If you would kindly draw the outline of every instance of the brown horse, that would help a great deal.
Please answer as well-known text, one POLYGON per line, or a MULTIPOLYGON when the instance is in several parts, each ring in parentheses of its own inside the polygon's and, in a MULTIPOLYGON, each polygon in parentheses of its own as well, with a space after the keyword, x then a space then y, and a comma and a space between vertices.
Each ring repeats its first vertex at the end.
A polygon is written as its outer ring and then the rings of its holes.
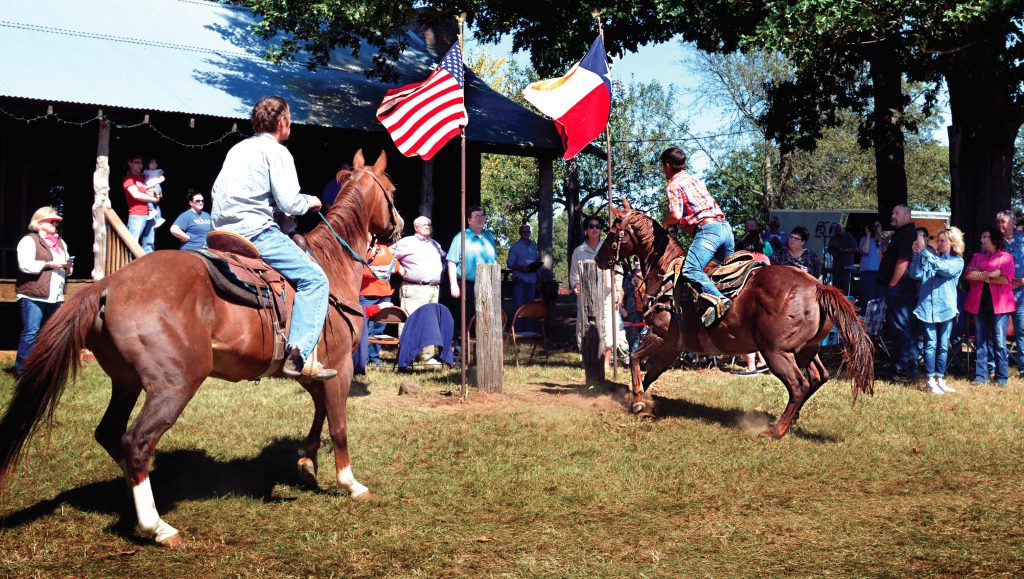
MULTIPOLYGON (((43 329, 0 425, 0 484, 17 463, 25 442, 44 417, 51 418, 67 380, 78 372, 80 349, 89 347, 112 382, 112 399, 94 434, 97 441, 122 468, 133 491, 139 532, 165 546, 175 546, 182 540, 178 531, 159 518, 147 473, 155 447, 208 376, 234 381, 255 379, 269 367, 274 346, 272 333, 258 310, 234 304, 218 296, 202 258, 190 252, 160 251, 147 255, 71 297, 43 329), (143 389, 146 398, 132 426, 127 428, 129 417, 143 389)), ((352 174, 325 218, 331 228, 322 223, 306 236, 308 248, 329 277, 332 303, 317 352, 327 367, 337 369, 339 375, 327 381, 302 383, 314 401, 313 421, 297 466, 304 481, 316 485, 317 454, 324 418, 329 419, 337 482, 354 497, 369 497, 368 489, 352 475, 347 438, 346 407, 353 371, 352 356, 362 331, 363 318, 357 301, 363 265, 336 239, 335 231, 358 255, 366 255, 368 234, 393 237, 404 225, 393 204, 394 186, 384 171, 387 159, 383 152, 373 166, 365 165, 361 150, 354 156, 352 174)))
POLYGON ((799 414, 801 407, 830 377, 818 354, 819 344, 835 323, 845 344, 844 363, 851 378, 854 398, 860 393, 873 393, 873 347, 860 322, 852 305, 839 290, 823 285, 806 273, 790 266, 770 266, 755 270, 724 319, 709 328, 703 327, 692 303, 683 303, 681 315, 674 313, 671 303, 653 304, 658 301, 680 303, 681 283, 665 296, 658 296, 665 274, 684 253, 679 243, 651 218, 630 208, 627 203, 625 210, 612 209, 614 221, 596 258, 599 267, 607 269, 616 261, 636 254, 639 260, 647 308, 644 318, 649 331, 639 347, 630 356, 632 407, 634 413, 649 413, 644 392, 677 358, 682 351, 723 355, 742 355, 756 350, 762 353, 772 373, 786 385, 790 396, 788 405, 774 426, 761 433, 761 437, 776 439, 783 437, 799 414), (641 376, 640 361, 647 359, 646 375, 641 376))

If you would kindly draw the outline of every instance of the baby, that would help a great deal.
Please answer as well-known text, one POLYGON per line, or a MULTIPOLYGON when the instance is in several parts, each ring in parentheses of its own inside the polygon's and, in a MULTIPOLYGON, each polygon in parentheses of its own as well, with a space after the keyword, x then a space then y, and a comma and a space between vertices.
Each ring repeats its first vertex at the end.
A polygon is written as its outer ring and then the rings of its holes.
MULTIPOLYGON (((142 172, 146 178, 146 187, 154 191, 157 197, 162 197, 163 194, 161 185, 165 180, 164 171, 158 167, 158 162, 156 158, 151 158, 148 163, 148 168, 142 172)), ((155 227, 158 228, 166 221, 162 217, 162 212, 158 205, 154 203, 149 203, 149 219, 155 219, 155 227)))

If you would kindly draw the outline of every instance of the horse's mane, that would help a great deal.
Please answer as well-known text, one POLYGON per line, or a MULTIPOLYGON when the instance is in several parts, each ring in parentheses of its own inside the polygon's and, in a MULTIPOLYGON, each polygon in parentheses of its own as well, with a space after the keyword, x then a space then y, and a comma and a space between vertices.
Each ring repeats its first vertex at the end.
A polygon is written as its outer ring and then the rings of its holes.
MULTIPOLYGON (((362 198, 358 191, 357 178, 349 177, 342 186, 334 203, 323 217, 338 235, 348 243, 356 247, 366 247, 367 217, 361 210, 362 198)), ((341 266, 350 262, 351 256, 341 246, 325 223, 321 221, 311 232, 305 235, 307 244, 324 264, 341 266)))
POLYGON ((625 222, 630 225, 640 245, 651 249, 645 260, 647 267, 644 271, 649 271, 651 267, 658 266, 663 272, 667 270, 668 264, 678 256, 684 255, 684 252, 678 241, 665 230, 657 221, 643 213, 636 211, 629 211, 625 217, 625 222))

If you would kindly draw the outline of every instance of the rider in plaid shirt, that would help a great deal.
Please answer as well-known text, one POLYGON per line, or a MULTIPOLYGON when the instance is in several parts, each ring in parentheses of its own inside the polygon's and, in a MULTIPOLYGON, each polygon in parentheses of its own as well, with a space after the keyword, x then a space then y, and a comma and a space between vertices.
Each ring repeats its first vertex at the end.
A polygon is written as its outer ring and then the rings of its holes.
POLYGON ((697 293, 697 306, 703 325, 707 327, 724 317, 733 304, 720 293, 703 269, 714 259, 723 260, 734 252, 734 239, 732 229, 726 220, 724 214, 701 180, 686 172, 686 154, 675 146, 664 151, 660 157, 662 170, 668 182, 667 189, 669 213, 662 223, 666 228, 679 223, 693 238, 682 267, 681 275, 697 293))

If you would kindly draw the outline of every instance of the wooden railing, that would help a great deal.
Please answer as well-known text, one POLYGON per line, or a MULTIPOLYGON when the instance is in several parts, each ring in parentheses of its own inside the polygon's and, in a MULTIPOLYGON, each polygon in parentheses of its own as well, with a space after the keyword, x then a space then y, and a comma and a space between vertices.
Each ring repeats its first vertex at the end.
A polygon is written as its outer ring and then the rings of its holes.
POLYGON ((107 232, 104 274, 108 276, 128 265, 131 261, 144 255, 142 248, 130 233, 117 214, 111 208, 106 208, 104 212, 107 232))

